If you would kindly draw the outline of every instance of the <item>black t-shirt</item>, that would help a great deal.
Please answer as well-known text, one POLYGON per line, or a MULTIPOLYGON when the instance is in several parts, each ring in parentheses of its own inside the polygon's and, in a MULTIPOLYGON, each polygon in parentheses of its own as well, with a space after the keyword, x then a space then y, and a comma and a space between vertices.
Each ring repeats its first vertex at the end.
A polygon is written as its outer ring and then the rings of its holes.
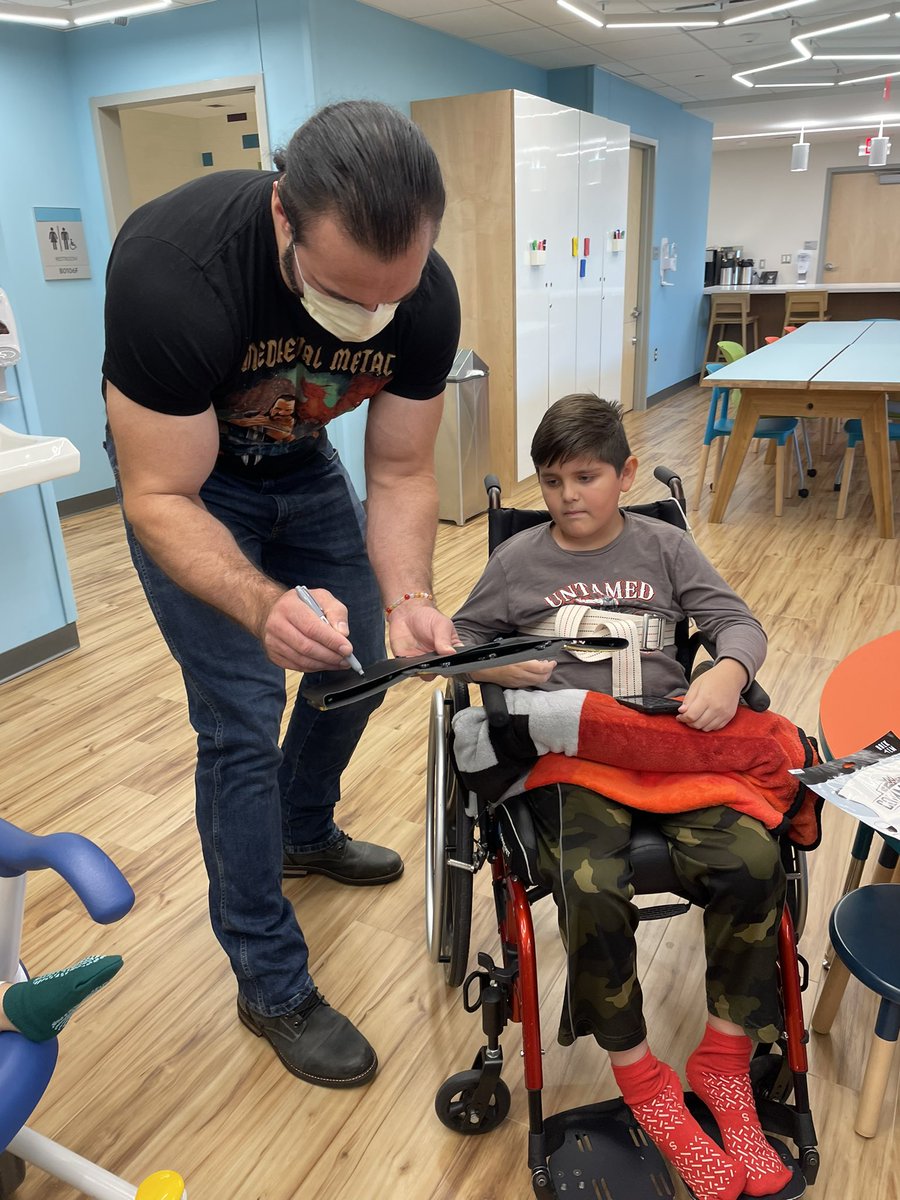
POLYGON ((270 478, 292 468, 291 452, 308 447, 328 422, 387 387, 392 393, 415 400, 440 395, 459 343, 459 305, 455 282, 444 260, 432 249, 415 295, 400 305, 388 326, 368 342, 347 344, 327 331, 311 318, 281 277, 270 205, 273 173, 228 170, 193 181, 139 208, 125 222, 114 244, 107 272, 105 378, 137 404, 165 413, 190 416, 215 406, 220 428, 220 465, 270 478))

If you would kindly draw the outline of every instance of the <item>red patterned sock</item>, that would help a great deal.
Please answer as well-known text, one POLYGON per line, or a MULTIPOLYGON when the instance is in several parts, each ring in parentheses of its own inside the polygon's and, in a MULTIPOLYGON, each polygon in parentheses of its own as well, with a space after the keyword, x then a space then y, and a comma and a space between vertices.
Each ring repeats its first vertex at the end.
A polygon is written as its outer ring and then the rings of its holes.
POLYGON ((699 1200, 735 1200, 742 1192, 746 1176, 745 1168, 726 1155, 703 1131, 685 1107, 682 1088, 674 1071, 666 1064, 660 1062, 649 1052, 636 1063, 622 1067, 613 1066, 613 1072, 624 1099, 637 1120, 662 1153, 675 1167, 699 1200))
POLYGON ((730 1155, 747 1168, 746 1194, 756 1197, 768 1196, 780 1191, 792 1177, 792 1173, 765 1138, 760 1125, 753 1098, 749 1074, 749 1067, 752 1045, 749 1037, 724 1034, 707 1025, 704 1037, 686 1063, 686 1076, 692 1089, 708 1107, 717 1121, 725 1147, 730 1155))

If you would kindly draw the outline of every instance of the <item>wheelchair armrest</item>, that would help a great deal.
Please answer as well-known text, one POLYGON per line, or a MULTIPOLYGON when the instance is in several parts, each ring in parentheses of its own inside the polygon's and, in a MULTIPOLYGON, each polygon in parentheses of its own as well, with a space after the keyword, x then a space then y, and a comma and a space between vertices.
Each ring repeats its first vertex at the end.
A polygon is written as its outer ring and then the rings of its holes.
POLYGON ((31 870, 52 869, 66 880, 82 901, 93 920, 99 923, 108 924, 118 920, 130 910, 135 900, 134 892, 123 875, 108 856, 95 844, 83 836, 72 833, 60 833, 43 836, 29 834, 8 822, 0 819, 0 877, 15 877, 31 870))
POLYGON ((489 726, 495 729, 508 727, 510 720, 510 715, 507 707, 503 690, 498 684, 492 683, 480 683, 483 706, 487 715, 489 726))
MULTIPOLYGON (((769 709, 771 702, 770 697, 754 678, 743 691, 741 699, 752 711, 763 712, 769 709)), ((715 644, 703 633, 696 631, 691 635, 688 644, 692 664, 696 655, 697 649, 702 647, 714 659, 716 655, 715 644)), ((691 671, 690 676, 692 680, 705 671, 711 668, 713 662, 703 662, 696 669, 691 671)))

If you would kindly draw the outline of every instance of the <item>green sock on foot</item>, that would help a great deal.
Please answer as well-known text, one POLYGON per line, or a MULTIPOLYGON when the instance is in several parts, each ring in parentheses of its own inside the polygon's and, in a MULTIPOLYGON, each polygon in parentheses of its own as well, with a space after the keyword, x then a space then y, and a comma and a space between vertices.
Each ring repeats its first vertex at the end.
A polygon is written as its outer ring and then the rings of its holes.
POLYGON ((90 956, 67 968, 11 985, 3 995, 3 1009, 10 1022, 28 1039, 35 1042, 45 1041, 57 1036, 78 1006, 92 994, 111 980, 123 964, 122 957, 116 956, 90 956))

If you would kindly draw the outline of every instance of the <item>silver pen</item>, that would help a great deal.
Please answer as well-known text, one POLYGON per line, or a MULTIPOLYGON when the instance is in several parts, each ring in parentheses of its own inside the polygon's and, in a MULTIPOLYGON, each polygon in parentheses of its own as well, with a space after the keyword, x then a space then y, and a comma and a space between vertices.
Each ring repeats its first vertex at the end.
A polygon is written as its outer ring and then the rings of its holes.
MULTIPOLYGON (((297 585, 295 590, 301 601, 323 622, 331 627, 327 617, 318 603, 305 586, 297 585)), ((345 656, 348 664, 359 675, 364 675, 364 670, 356 657, 351 653, 345 656)))

